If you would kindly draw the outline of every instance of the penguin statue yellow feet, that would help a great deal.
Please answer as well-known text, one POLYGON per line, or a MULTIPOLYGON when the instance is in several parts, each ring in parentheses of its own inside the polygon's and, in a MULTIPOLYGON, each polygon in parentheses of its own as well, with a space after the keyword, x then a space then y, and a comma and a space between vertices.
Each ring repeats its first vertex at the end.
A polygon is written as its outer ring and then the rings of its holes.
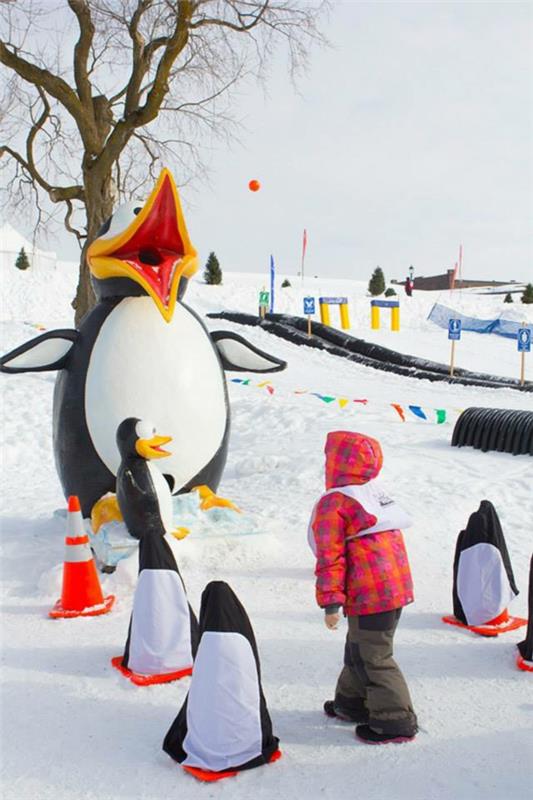
POLYGON ((208 331, 199 316, 183 302, 188 282, 198 269, 198 258, 187 231, 176 186, 170 172, 164 169, 147 201, 131 201, 117 209, 88 248, 87 259, 97 303, 83 320, 79 328, 48 331, 0 358, 0 371, 11 373, 51 370, 58 371, 54 395, 53 430, 55 461, 65 495, 79 495, 83 516, 117 513, 115 507, 107 501, 95 508, 99 500, 114 490, 121 458, 114 436, 119 424, 128 417, 152 420, 159 430, 167 432, 174 442, 172 454, 165 458, 165 478, 173 494, 191 491, 193 487, 205 485, 216 493, 226 460, 230 428, 230 413, 224 370, 265 373, 283 370, 287 363, 253 346, 239 335, 229 331, 208 331))

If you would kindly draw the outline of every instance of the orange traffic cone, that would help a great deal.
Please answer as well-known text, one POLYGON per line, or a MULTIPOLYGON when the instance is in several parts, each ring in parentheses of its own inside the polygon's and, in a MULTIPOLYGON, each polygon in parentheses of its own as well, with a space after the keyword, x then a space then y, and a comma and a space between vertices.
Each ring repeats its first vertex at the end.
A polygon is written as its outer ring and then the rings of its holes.
POLYGON ((67 534, 65 540, 66 549, 63 574, 62 595, 49 613, 50 618, 66 618, 82 616, 93 616, 106 613, 111 610, 115 599, 114 594, 104 598, 100 585, 95 565, 89 545, 89 540, 84 528, 78 496, 70 496, 68 501, 67 534))

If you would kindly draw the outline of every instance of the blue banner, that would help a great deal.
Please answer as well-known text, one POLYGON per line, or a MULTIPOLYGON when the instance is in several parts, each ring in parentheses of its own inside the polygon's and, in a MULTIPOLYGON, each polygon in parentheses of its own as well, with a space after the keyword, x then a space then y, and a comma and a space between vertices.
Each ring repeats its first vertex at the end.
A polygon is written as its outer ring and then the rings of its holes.
POLYGON ((428 315, 428 319, 443 328, 448 328, 450 318, 461 319, 461 326, 463 331, 471 331, 484 334, 491 333, 508 338, 517 339, 519 327, 526 327, 533 333, 533 325, 529 324, 525 326, 521 326, 520 323, 505 319, 499 317, 491 320, 469 317, 440 304, 435 304, 428 315))

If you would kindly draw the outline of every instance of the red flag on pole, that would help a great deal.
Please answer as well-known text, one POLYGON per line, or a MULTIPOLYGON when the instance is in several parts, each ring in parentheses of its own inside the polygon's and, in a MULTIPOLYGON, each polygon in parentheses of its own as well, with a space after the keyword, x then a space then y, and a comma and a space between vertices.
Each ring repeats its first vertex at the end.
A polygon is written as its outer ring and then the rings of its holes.
POLYGON ((450 281, 450 290, 454 290, 455 286, 455 282, 457 277, 458 268, 458 264, 456 261, 454 268, 450 281))

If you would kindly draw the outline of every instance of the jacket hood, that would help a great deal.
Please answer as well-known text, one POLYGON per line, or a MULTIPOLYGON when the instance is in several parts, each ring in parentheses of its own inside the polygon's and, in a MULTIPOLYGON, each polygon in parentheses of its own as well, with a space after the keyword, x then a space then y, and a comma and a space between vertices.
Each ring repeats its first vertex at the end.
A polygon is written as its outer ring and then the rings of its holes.
POLYGON ((326 463, 325 468, 325 475, 326 489, 353 484, 363 484, 377 477, 381 469, 383 461, 382 451, 378 441, 370 437, 352 431, 335 431, 328 433, 325 446, 326 463))

